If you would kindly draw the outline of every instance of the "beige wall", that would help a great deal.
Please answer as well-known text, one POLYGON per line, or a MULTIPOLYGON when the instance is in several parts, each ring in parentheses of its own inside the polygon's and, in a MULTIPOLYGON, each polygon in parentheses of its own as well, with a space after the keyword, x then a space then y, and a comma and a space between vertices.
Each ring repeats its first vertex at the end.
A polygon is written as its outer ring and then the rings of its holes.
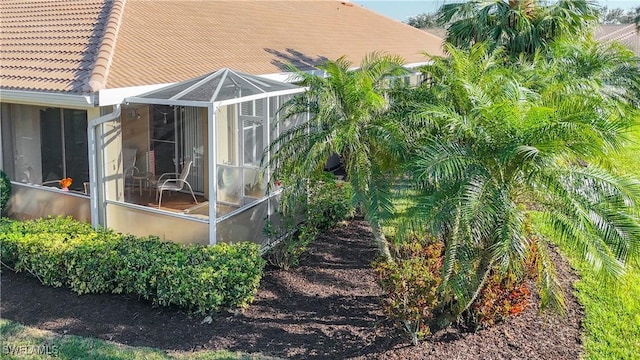
POLYGON ((157 212, 153 212, 141 209, 136 209, 129 206, 116 204, 107 204, 106 208, 107 222, 108 227, 122 233, 127 233, 142 237, 152 235, 158 236, 162 241, 171 241, 179 243, 196 243, 205 245, 209 244, 209 227, 208 223, 197 221, 193 221, 157 212))
POLYGON ((50 215, 55 216, 70 216, 80 221, 91 222, 90 209, 90 200, 88 196, 72 193, 65 193, 60 190, 49 187, 40 187, 14 184, 12 188, 12 194, 8 206, 8 215, 12 218, 22 220, 46 217, 50 215))

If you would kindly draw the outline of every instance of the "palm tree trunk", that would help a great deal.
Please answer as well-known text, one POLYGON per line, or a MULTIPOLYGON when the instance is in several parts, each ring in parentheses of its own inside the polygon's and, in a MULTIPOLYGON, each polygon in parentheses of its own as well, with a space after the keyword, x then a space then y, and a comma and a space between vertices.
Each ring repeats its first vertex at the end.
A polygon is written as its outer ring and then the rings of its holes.
POLYGON ((478 274, 481 274, 481 279, 477 286, 477 287, 472 296, 463 309, 460 313, 461 314, 468 310, 473 304, 476 300, 484 288, 487 281, 488 281, 494 262, 489 260, 486 255, 482 260, 478 270, 478 274))
POLYGON ((370 221, 375 242, 378 248, 379 254, 384 257, 388 261, 394 261, 390 251, 389 245, 383 232, 380 223, 376 221, 372 222, 370 221))

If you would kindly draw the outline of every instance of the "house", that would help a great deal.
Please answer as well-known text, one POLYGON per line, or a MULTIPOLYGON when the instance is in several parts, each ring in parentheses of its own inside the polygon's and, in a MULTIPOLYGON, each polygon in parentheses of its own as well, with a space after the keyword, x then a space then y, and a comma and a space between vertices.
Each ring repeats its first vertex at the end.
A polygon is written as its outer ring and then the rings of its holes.
POLYGON ((617 41, 631 50, 638 56, 640 57, 640 33, 637 29, 635 24, 602 24, 594 31, 594 38, 599 41, 617 41))
POLYGON ((316 71, 318 63, 345 55, 356 64, 369 52, 383 51, 403 56, 409 65, 418 65, 429 60, 423 53, 442 55, 441 39, 346 1, 324 0, 245 1, 43 0, 3 0, 0 5, 0 166, 12 179, 13 191, 8 214, 19 219, 63 214, 132 235, 155 235, 178 242, 210 244, 222 241, 261 241, 264 220, 278 221, 272 217, 278 202, 278 191, 266 191, 268 170, 265 177, 259 163, 266 145, 288 124, 277 124, 277 107, 302 89, 289 82, 288 63, 306 71, 316 71), (72 178, 68 191, 59 187, 62 178, 72 178))

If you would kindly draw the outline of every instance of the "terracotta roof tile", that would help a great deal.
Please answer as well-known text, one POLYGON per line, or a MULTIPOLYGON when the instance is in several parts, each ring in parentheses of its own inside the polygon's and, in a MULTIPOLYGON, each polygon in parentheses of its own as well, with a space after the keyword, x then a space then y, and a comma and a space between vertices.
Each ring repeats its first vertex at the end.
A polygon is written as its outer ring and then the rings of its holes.
POLYGON ((102 33, 103 25, 110 11, 111 1, 101 0, 80 0, 68 1, 46 0, 3 0, 0 4, 0 87, 7 89, 76 92, 86 92, 87 80, 91 74, 97 48, 102 41, 102 33))
POLYGON ((599 41, 617 41, 632 50, 636 55, 640 56, 640 32, 636 31, 636 24, 622 24, 620 25, 601 25, 594 31, 594 37, 599 41))
POLYGON ((420 62, 428 59, 419 52, 426 51, 432 54, 442 54, 442 40, 432 35, 367 10, 356 4, 332 0, 244 1, 137 1, 127 0, 112 65, 107 82, 109 88, 178 81, 227 67, 254 74, 262 74, 284 72, 288 63, 307 69, 324 61, 346 55, 356 64, 369 52, 380 51, 401 55, 409 62, 420 62))
POLYGON ((288 62, 307 70, 324 61, 345 55, 357 65, 363 56, 373 51, 384 51, 402 56, 409 62, 423 62, 427 58, 419 52, 442 54, 440 38, 372 12, 347 1, 323 0, 237 0, 215 1, 157 0, 83 0, 67 1, 45 0, 2 0, 0 7, 0 87, 7 88, 76 92, 88 92, 103 89, 181 81, 226 67, 253 74, 284 73, 288 62))

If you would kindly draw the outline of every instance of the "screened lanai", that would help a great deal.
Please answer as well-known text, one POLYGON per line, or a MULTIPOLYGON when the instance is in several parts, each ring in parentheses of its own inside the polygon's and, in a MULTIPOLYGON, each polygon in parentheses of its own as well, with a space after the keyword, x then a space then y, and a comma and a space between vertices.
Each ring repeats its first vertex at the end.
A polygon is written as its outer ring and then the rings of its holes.
POLYGON ((278 109, 282 104, 304 88, 226 69, 214 73, 172 85, 138 96, 126 98, 119 118, 103 126, 101 145, 105 167, 102 178, 106 208, 103 220, 108 227, 135 234, 154 234, 166 239, 181 242, 204 243, 247 241, 262 242, 264 222, 270 219, 277 205, 278 189, 266 190, 270 173, 261 164, 266 147, 282 131, 307 119, 301 117, 284 122, 278 121, 278 109))

